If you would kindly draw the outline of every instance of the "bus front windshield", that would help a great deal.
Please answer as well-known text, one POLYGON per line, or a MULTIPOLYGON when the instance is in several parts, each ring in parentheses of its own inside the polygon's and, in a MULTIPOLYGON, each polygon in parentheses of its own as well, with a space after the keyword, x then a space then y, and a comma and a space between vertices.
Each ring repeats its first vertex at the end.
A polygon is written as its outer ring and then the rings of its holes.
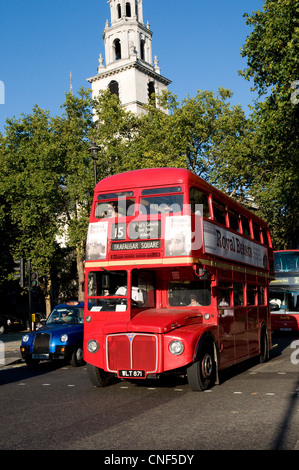
POLYGON ((277 273, 282 272, 286 273, 287 272, 299 272, 299 252, 276 252, 274 254, 275 266, 275 270, 277 273))
MULTIPOLYGON (((127 271, 118 270, 112 271, 104 270, 106 271, 98 271, 90 272, 88 276, 88 291, 89 309, 93 311, 126 311, 128 297, 127 293, 128 279, 128 275, 127 271)), ((155 275, 153 271, 140 269, 133 269, 131 273, 131 291, 130 295, 131 303, 131 308, 151 308, 155 307, 155 275)))
POLYGON ((91 310, 96 311, 125 311, 127 307, 127 271, 105 271, 90 272, 88 278, 88 293, 89 301, 92 305, 91 310))

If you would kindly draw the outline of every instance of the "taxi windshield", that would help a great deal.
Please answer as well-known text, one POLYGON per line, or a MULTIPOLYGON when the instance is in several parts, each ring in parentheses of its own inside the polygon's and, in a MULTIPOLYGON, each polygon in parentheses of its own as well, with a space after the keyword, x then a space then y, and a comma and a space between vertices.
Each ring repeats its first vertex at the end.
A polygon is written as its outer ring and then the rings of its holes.
POLYGON ((54 308, 54 309, 51 313, 47 321, 47 324, 62 323, 83 323, 84 317, 84 315, 83 308, 77 307, 61 307, 57 308, 54 308))

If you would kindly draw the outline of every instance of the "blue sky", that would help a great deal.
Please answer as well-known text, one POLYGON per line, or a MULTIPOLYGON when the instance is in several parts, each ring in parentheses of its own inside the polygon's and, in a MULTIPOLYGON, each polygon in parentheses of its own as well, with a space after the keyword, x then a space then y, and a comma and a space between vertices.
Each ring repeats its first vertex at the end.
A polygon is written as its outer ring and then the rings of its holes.
MULTIPOLYGON (((20 118, 21 114, 30 114, 35 104, 44 109, 49 110, 52 116, 61 114, 61 106, 65 98, 65 92, 69 91, 70 71, 72 72, 74 93, 82 86, 89 89, 90 85, 85 79, 97 74, 98 56, 101 51, 104 56, 104 46, 102 36, 106 20, 110 18, 110 8, 106 0, 0 0, 0 132, 4 132, 5 118, 20 118)), ((243 16, 245 12, 249 13, 263 8, 263 0, 143 0, 144 23, 149 21, 153 36, 153 56, 157 55, 162 75, 173 81, 169 88, 181 100, 187 96, 193 97, 198 89, 216 91, 220 86, 231 89, 234 93, 232 104, 240 104, 247 113, 247 106, 252 103, 254 96, 250 90, 250 84, 238 75, 238 70, 246 67, 246 61, 240 57, 240 50, 250 32, 243 16)))

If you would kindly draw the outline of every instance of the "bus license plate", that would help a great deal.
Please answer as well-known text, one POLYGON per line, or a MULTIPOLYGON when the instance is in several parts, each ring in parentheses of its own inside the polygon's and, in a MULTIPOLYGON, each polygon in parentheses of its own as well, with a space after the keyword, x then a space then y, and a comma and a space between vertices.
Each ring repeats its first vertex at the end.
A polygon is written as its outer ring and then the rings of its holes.
POLYGON ((145 377, 145 371, 141 370, 119 370, 119 377, 124 378, 140 378, 145 377))

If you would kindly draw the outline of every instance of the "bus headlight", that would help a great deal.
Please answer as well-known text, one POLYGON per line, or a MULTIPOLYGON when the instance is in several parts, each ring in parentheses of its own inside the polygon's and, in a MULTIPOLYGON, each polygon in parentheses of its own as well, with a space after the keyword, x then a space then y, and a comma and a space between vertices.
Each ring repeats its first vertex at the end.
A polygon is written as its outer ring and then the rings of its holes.
POLYGON ((98 342, 94 340, 90 340, 89 342, 88 340, 87 346, 87 350, 91 353, 96 353, 98 351, 99 347, 99 346, 98 342))
POLYGON ((68 335, 67 334, 63 334, 60 338, 60 341, 63 343, 67 342, 68 338, 68 335))
POLYGON ((174 355, 180 355, 182 354, 184 350, 184 346, 182 342, 178 340, 173 340, 169 345, 169 351, 174 355))

